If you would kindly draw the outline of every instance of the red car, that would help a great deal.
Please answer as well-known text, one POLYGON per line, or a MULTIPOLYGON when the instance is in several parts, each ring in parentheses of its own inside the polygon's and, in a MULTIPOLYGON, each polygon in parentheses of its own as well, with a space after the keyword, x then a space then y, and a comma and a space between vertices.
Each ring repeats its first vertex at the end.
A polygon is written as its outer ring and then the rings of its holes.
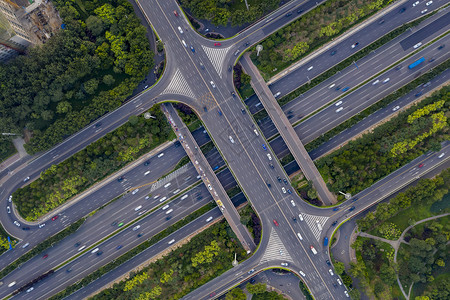
POLYGON ((48 256, 48 254, 45 254, 43 257, 43 259, 46 259, 48 256))
POLYGON ((273 221, 275 225, 275 226, 279 226, 278 222, 274 219, 273 221))
POLYGON ((178 14, 176 10, 173 11, 173 12, 176 17, 178 17, 178 14))
POLYGON ((221 43, 214 43, 214 46, 221 46, 221 43))
POLYGON ((425 165, 422 163, 417 166, 420 168, 421 168, 425 165))
POLYGON ((59 216, 57 215, 56 215, 52 218, 52 222, 53 221, 57 220, 59 216))

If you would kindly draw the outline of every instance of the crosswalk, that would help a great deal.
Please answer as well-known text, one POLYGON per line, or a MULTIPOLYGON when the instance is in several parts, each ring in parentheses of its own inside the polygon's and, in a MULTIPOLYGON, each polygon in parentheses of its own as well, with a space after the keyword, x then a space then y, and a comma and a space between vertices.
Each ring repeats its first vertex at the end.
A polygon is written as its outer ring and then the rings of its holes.
POLYGON ((186 172, 191 166, 191 164, 189 163, 169 174, 163 178, 152 184, 151 188, 150 189, 150 193, 159 188, 167 184, 174 179, 179 176, 186 172))
POLYGON ((196 98, 192 90, 185 79, 181 73, 179 69, 177 69, 171 81, 164 91, 160 94, 176 94, 183 95, 190 98, 194 99, 196 98))
POLYGON ((278 235, 276 231, 272 228, 271 231, 269 239, 268 246, 263 256, 260 261, 260 263, 263 263, 274 260, 283 260, 293 262, 292 258, 291 257, 278 235))
POLYGON ((318 242, 320 238, 320 235, 325 224, 329 217, 324 216, 308 215, 310 214, 301 213, 302 217, 303 215, 304 220, 308 225, 313 233, 318 242))
POLYGON ((214 67, 216 71, 222 79, 222 72, 223 64, 225 57, 231 46, 227 48, 212 48, 201 45, 204 51, 208 57, 214 67))

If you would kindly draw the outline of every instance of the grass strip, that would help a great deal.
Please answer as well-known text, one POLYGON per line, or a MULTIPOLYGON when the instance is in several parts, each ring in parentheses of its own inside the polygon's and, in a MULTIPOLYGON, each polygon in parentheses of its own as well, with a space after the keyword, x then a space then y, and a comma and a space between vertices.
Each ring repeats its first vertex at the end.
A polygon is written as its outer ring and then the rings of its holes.
POLYGON ((30 259, 39 254, 72 233, 79 229, 79 228, 84 222, 87 218, 82 218, 58 233, 39 244, 35 246, 32 250, 23 255, 6 267, 0 272, 0 278, 2 278, 30 259))
POLYGON ((188 216, 162 231, 157 234, 150 239, 145 241, 136 247, 127 252, 116 259, 90 274, 81 280, 67 287, 67 288, 50 298, 51 300, 62 299, 94 281, 132 258, 169 235, 197 218, 212 209, 216 207, 216 204, 211 202, 202 207, 188 216))

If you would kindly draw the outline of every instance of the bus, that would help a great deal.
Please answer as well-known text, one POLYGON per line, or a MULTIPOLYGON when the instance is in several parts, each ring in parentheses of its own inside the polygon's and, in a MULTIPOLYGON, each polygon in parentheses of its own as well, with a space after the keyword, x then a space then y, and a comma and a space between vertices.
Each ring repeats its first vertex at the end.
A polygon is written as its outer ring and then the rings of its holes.
POLYGON ((425 58, 423 57, 419 59, 408 66, 409 69, 413 69, 414 68, 420 64, 425 61, 425 58))

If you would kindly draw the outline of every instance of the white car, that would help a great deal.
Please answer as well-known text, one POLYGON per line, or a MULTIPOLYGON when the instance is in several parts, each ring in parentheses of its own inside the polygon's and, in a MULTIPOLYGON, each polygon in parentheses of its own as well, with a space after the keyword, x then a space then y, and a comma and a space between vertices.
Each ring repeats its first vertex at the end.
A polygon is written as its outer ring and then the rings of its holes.
POLYGON ((275 99, 276 98, 281 95, 281 92, 276 92, 278 93, 274 94, 275 99))
POLYGON ((300 233, 297 233, 297 237, 298 236, 300 240, 304 240, 303 239, 300 233))
POLYGON ((11 212, 10 206, 7 206, 7 213, 10 214, 11 212))
POLYGON ((430 1, 426 3, 426 6, 428 6, 432 4, 433 2, 434 1, 430 1))
POLYGON ((349 298, 349 295, 347 291, 344 291, 344 294, 347 295, 345 296, 349 298))
POLYGON ((423 14, 427 12, 429 10, 425 9, 421 11, 421 14, 423 14))
POLYGON ((206 222, 210 222, 213 218, 212 216, 208 218, 207 217, 206 222))
POLYGON ((281 262, 281 266, 287 267, 288 265, 288 263, 284 262, 282 264, 281 262))
POLYGON ((337 101, 339 102, 335 103, 335 106, 338 106, 342 104, 344 102, 340 101, 337 101))
POLYGON ((26 293, 28 293, 34 290, 34 287, 30 287, 30 288, 26 290, 26 293))
POLYGON ((212 190, 212 188, 210 184, 208 184, 208 189, 211 190, 212 190))
POLYGON ((175 239, 170 240, 168 243, 170 245, 174 243, 175 241, 175 239))
POLYGON ((138 225, 134 227, 133 230, 134 231, 138 230, 138 229, 142 226, 138 225))
POLYGON ((230 137, 229 135, 229 138, 230 142, 234 144, 234 140, 231 135, 230 137))
POLYGON ((169 208, 169 204, 168 204, 164 206, 163 205, 162 210, 165 210, 169 208))
MULTIPOLYGON (((164 188, 168 188, 171 184, 170 182, 166 184, 165 183, 164 188)), ((156 196, 155 199, 157 198, 156 196)))
POLYGON ((338 277, 337 281, 339 285, 342 285, 342 283, 340 279, 338 277))
POLYGON ((379 80, 378 79, 376 80, 371 84, 374 85, 375 85, 379 83, 379 80))
POLYGON ((39 228, 41 228, 45 226, 45 223, 41 223, 43 224, 39 224, 39 228))
POLYGON ((422 45, 422 43, 420 42, 416 44, 412 47, 415 49, 416 49, 422 45))
POLYGON ((158 201, 160 202, 164 202, 167 198, 168 197, 163 197, 158 201))
POLYGON ((299 272, 304 278, 306 275, 303 271, 299 271, 299 272))
POLYGON ((211 86, 214 88, 216 88, 216 86, 213 81, 210 81, 211 86))
POLYGON ((441 153, 438 157, 439 159, 443 157, 444 157, 445 153, 441 153))
POLYGON ((142 205, 140 205, 136 207, 135 210, 135 211, 139 211, 142 207, 142 205))
POLYGON ((21 226, 19 222, 18 221, 14 221, 14 224, 19 227, 21 226))
POLYGON ((330 85, 329 88, 330 89, 334 87, 336 85, 334 83, 330 85))
POLYGON ((329 272, 332 277, 334 274, 332 270, 333 269, 329 269, 329 272))
POLYGON ((383 83, 386 83, 390 81, 390 78, 389 77, 384 80, 383 79, 383 83))
POLYGON ((286 190, 283 186, 282 188, 282 192, 285 193, 286 193, 286 190))
POLYGON ((8 202, 12 202, 12 195, 10 195, 8 199, 8 202))
POLYGON ((29 243, 27 243, 23 245, 22 248, 25 248, 29 246, 29 243))
POLYGON ((179 26, 178 25, 178 29, 181 34, 183 34, 183 31, 181 27, 179 26))
POLYGON ((420 2, 419 1, 415 1, 417 2, 413 3, 413 7, 417 6, 420 2))
POLYGON ((140 189, 137 189, 133 190, 132 194, 135 195, 139 190, 140 189))
POLYGON ((299 217, 300 221, 303 221, 304 219, 302 215, 303 214, 299 214, 299 217))
POLYGON ((31 179, 30 178, 29 176, 27 177, 22 181, 25 182, 26 182, 31 179))
POLYGON ((337 113, 343 110, 343 107, 341 107, 337 109, 336 112, 337 113))
POLYGON ((397 111, 400 107, 401 106, 396 106, 391 110, 393 111, 397 111))
POLYGON ((165 153, 161 153, 156 157, 160 158, 165 155, 163 154, 165 153))
POLYGON ((267 153, 267 156, 270 161, 272 160, 272 158, 270 154, 271 153, 267 153))
POLYGON ((295 202, 293 201, 295 200, 291 200, 291 204, 294 208, 296 206, 295 202))
POLYGON ((254 134, 255 132, 256 136, 259 136, 259 134, 257 130, 255 128, 254 130, 254 134))
POLYGON ((309 71, 313 69, 313 66, 311 66, 306 70, 309 71))

